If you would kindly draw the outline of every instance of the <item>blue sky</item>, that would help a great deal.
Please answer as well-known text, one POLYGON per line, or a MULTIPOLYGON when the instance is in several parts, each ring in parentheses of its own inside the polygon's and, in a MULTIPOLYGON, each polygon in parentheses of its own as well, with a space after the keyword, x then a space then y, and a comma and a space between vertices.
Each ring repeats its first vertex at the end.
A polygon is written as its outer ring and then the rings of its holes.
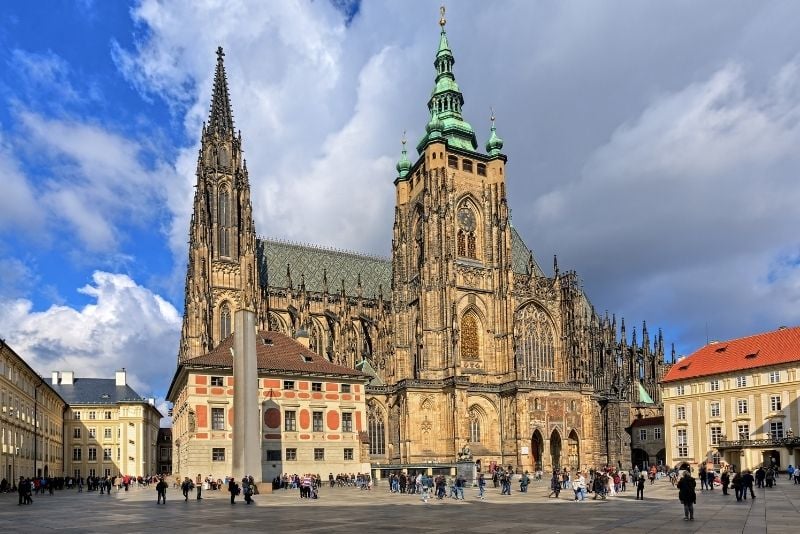
MULTIPOLYGON (((394 168, 404 130, 413 141, 424 132, 439 28, 437 2, 287 1, 283 2, 144 0, 133 2, 17 2, 0 5, 0 100, 0 334, 43 374, 71 368, 85 376, 107 376, 124 365, 141 394, 163 396, 174 369, 180 324, 188 222, 200 125, 207 115, 217 45, 224 45, 236 126, 241 129, 250 172, 257 229, 263 235, 388 255, 391 237, 394 168)), ((483 144, 489 133, 489 107, 494 107, 509 160, 508 188, 514 223, 546 270, 557 253, 561 269, 576 269, 596 308, 626 317, 629 327, 647 319, 651 332, 660 326, 682 354, 690 352, 710 338, 728 338, 800 323, 800 180, 796 179, 800 153, 800 47, 792 24, 800 15, 800 6, 790 2, 682 3, 605 1, 590 3, 464 0, 448 7, 448 36, 456 58, 455 73, 466 99, 465 114, 483 144)))

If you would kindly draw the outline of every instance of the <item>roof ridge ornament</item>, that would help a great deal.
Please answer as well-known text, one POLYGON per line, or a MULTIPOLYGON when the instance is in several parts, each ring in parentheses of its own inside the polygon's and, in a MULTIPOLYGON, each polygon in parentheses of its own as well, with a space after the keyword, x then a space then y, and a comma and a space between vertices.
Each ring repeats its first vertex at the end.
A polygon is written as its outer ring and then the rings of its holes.
POLYGON ((442 32, 443 31, 446 24, 446 20, 445 16, 446 12, 446 9, 444 5, 440 5, 440 19, 439 23, 442 28, 442 32))

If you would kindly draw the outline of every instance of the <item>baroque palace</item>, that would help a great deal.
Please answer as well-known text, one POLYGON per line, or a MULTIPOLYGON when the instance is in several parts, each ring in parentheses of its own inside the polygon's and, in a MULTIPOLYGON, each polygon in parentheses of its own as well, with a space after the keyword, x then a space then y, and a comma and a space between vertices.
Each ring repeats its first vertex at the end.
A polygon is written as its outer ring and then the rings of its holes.
MULTIPOLYGON (((350 429, 364 443, 361 465, 370 464, 374 470, 425 465, 453 465, 466 445, 478 466, 511 465, 520 470, 631 464, 630 427, 636 418, 661 416, 659 382, 665 372, 663 335, 659 332, 651 338, 645 325, 629 342, 624 322, 596 313, 573 271, 561 271, 555 261, 552 273, 545 273, 511 222, 506 183, 506 155, 492 119, 485 151, 480 150, 475 131, 462 115, 464 99, 453 73, 454 61, 442 13, 439 45, 435 57, 435 84, 428 105, 431 117, 417 146, 417 160, 410 161, 404 141, 395 179, 396 203, 390 259, 257 237, 253 220, 249 180, 240 133, 235 130, 222 52, 219 48, 209 120, 201 132, 187 271, 184 315, 177 371, 167 398, 174 403, 174 472, 194 476, 194 465, 205 474, 230 446, 230 433, 220 432, 216 444, 208 445, 207 405, 216 401, 188 377, 232 334, 234 313, 242 308, 255 311, 262 341, 292 336, 333 367, 307 380, 358 388, 347 370, 360 370, 366 384, 363 424, 358 403, 353 406, 358 424, 350 429), (179 465, 198 456, 191 468, 179 465)), ((279 398, 289 377, 285 366, 272 372, 259 366, 259 398, 279 398)), ((268 451, 272 470, 299 472, 291 460, 299 453, 293 444, 291 450, 268 451)), ((300 409, 300 426, 310 424, 301 406, 279 405, 283 422, 295 430, 286 413, 300 409)), ((225 370, 208 371, 227 387, 231 356, 223 366, 225 370)), ((263 431, 273 435, 279 417, 271 415, 263 431)), ((224 411, 220 410, 219 430, 231 430, 224 411)), ((318 410, 347 410, 321 404, 318 410)), ((327 437, 308 434, 310 442, 327 437)))

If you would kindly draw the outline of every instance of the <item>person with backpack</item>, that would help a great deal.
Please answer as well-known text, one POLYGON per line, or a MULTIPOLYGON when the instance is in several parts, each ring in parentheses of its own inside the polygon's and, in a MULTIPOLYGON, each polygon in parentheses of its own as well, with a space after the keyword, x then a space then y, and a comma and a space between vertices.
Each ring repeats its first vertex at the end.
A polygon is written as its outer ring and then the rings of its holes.
POLYGON ((162 477, 156 485, 157 495, 157 504, 162 504, 160 503, 166 504, 166 490, 168 486, 167 482, 162 477))
POLYGON ((686 471, 683 476, 678 482, 679 498, 684 507, 685 521, 694 521, 694 505, 696 502, 696 481, 691 475, 689 471, 686 471))
POLYGON ((228 483, 228 490, 230 494, 230 502, 232 505, 235 504, 235 498, 239 491, 239 487, 235 479, 231 476, 228 483))

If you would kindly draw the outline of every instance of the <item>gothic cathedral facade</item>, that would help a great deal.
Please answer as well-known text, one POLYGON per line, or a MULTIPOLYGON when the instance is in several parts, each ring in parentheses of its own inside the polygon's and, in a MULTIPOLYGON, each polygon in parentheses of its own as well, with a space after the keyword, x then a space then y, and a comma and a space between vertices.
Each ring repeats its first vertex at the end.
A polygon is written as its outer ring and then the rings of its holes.
POLYGON ((609 465, 628 467, 631 462, 629 429, 634 418, 660 415, 661 405, 658 383, 665 371, 663 337, 660 331, 651 341, 645 324, 638 343, 635 329, 629 343, 623 322, 596 313, 573 271, 562 272, 554 261, 552 276, 545 273, 512 224, 506 190, 506 156, 493 119, 484 152, 480 150, 474 129, 462 116, 464 99, 453 73, 454 60, 442 17, 440 38, 435 60, 435 86, 428 104, 430 118, 412 163, 404 142, 395 180, 396 202, 390 259, 256 237, 247 167, 242 155, 242 134, 235 132, 222 52, 219 48, 209 121, 203 127, 190 236, 183 325, 178 367, 209 352, 231 333, 233 312, 242 308, 255 309, 261 328, 308 339, 312 350, 334 362, 369 374, 365 439, 369 444, 369 461, 376 468, 453 464, 465 444, 485 469, 494 464, 527 470, 609 465))

